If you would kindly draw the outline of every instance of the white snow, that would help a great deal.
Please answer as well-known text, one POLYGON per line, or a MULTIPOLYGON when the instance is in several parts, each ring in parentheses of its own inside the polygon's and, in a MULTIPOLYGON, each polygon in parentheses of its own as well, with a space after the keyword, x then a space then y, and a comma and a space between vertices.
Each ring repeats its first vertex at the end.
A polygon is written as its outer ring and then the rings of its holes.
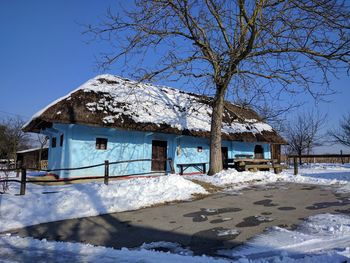
POLYGON ((328 185, 338 186, 342 187, 338 191, 350 192, 350 167, 348 164, 342 165, 331 165, 323 164, 325 165, 315 164, 317 165, 307 166, 299 169, 299 174, 295 177, 292 169, 285 170, 280 174, 275 174, 272 172, 265 172, 261 171, 257 172, 239 172, 234 169, 228 169, 212 176, 202 175, 189 176, 185 177, 207 182, 217 186, 230 186, 232 190, 243 188, 251 184, 265 184, 277 182, 287 182, 305 184, 328 185))
MULTIPOLYGON (((210 131, 210 117, 213 109, 207 103, 203 103, 198 96, 167 87, 133 81, 109 74, 97 76, 91 79, 67 95, 55 101, 34 115, 32 120, 38 117, 50 107, 58 102, 66 99, 68 100, 73 93, 79 90, 86 92, 93 92, 101 94, 99 101, 90 101, 86 103, 86 110, 93 112, 99 111, 108 114, 101 121, 106 124, 115 122, 122 114, 131 118, 137 123, 145 123, 166 124, 181 130, 206 131, 210 131)), ((255 119, 244 119, 240 116, 233 116, 232 123, 223 123, 222 131, 226 134, 247 132, 255 134, 265 131, 273 131, 271 126, 255 119)))
POLYGON ((156 242, 160 244, 144 245, 137 249, 129 249, 123 248, 118 250, 116 249, 79 243, 45 241, 45 239, 41 240, 30 238, 23 238, 7 235, 9 236, 0 236, 0 262, 37 262, 52 262, 61 263, 72 262, 93 262, 110 263, 115 262, 132 263, 136 262, 149 263, 157 263, 161 262, 176 263, 180 262, 203 263, 213 262, 218 263, 231 262, 224 259, 215 259, 211 257, 203 256, 199 256, 183 255, 180 249, 179 254, 175 254, 150 250, 154 246, 174 246, 166 242, 156 242))
POLYGON ((22 126, 22 129, 26 127, 32 120, 36 119, 49 108, 59 102, 65 99, 68 100, 70 100, 70 96, 75 92, 81 88, 77 88, 66 95, 57 99, 56 100, 52 102, 48 105, 37 112, 31 117, 31 119, 22 126))
POLYGON ((41 149, 46 149, 49 147, 45 146, 43 148, 39 147, 32 148, 24 150, 18 151, 15 153, 25 153, 33 151, 37 151, 41 149))
MULTIPOLYGON (((26 196, 14 196, 18 191, 18 185, 12 184, 10 193, 0 196, 0 231, 45 222, 69 218, 89 216, 105 213, 137 209, 146 206, 167 201, 189 199, 193 193, 207 193, 202 187, 176 175, 151 178, 141 178, 119 181, 113 181, 107 186, 101 183, 78 184, 61 186, 42 186, 29 184, 26 196)), ((322 214, 310 217, 295 230, 290 230, 274 226, 238 249, 219 251, 223 255, 228 256, 241 263, 254 262, 345 262, 350 260, 350 217, 345 215, 322 214)), ((193 256, 192 252, 182 247, 178 244, 166 242, 157 242, 143 245, 136 249, 123 249, 119 250, 77 243, 53 242, 13 236, 0 236, 0 262, 20 262, 24 259, 33 259, 37 262, 47 262, 48 259, 54 262, 65 262, 69 261, 82 262, 201 262, 230 262, 230 260, 193 256), (152 251, 159 247, 169 248, 170 253, 152 251)), ((248 184, 261 184, 272 183, 277 181, 309 184, 334 185, 340 187, 346 191, 350 191, 350 165, 343 165, 318 164, 302 167, 298 176, 292 175, 292 171, 288 170, 279 175, 267 172, 259 172, 255 173, 247 172, 239 173, 232 170, 225 171, 214 176, 191 176, 217 185, 238 188, 248 184)), ((237 235, 237 228, 216 231, 218 236, 237 235)), ((256 220, 269 221, 271 217, 259 216, 256 220)), ((207 212, 216 213, 216 209, 207 208, 207 212)))
POLYGON ((156 241, 158 242, 145 243, 139 247, 142 249, 151 250, 155 250, 160 248, 164 248, 168 250, 169 252, 182 255, 193 255, 193 252, 188 248, 184 248, 178 243, 163 241, 156 241))
POLYGON ((218 230, 217 232, 217 236, 221 237, 222 236, 234 235, 238 235, 240 232, 239 230, 235 229, 229 229, 227 230, 218 230))
MULTIPOLYGON (((212 176, 195 176, 183 177, 176 175, 147 178, 140 178, 118 181, 111 181, 108 186, 101 183, 94 183, 53 186, 44 186, 31 184, 27 185, 26 195, 18 196, 20 186, 16 183, 10 184, 10 193, 0 195, 1 202, 0 211, 0 231, 46 222, 72 218, 91 216, 107 213, 132 210, 158 203, 177 200, 183 200, 191 198, 192 194, 198 193, 203 194, 207 193, 202 187, 184 178, 196 179, 208 182, 218 186, 225 186, 232 192, 253 184, 264 184, 276 182, 290 182, 295 183, 329 185, 337 186, 337 191, 350 191, 350 167, 346 165, 337 166, 317 165, 313 167, 299 169, 301 174, 295 177, 290 169, 278 175, 270 172, 238 172, 234 170, 227 170, 212 176)), ((206 212, 215 213, 215 209, 208 208, 206 212)))
POLYGON ((268 231, 252 239, 238 249, 221 251, 221 254, 240 259, 239 262, 344 262, 350 259, 350 217, 345 215, 321 214, 310 217, 305 221, 295 230, 289 230, 278 227, 273 227, 268 231))
POLYGON ((215 213, 219 210, 212 208, 207 208, 203 210, 206 212, 209 213, 215 213))
POLYGON ((108 213, 132 210, 151 205, 170 201, 190 199, 193 194, 206 194, 207 192, 200 186, 177 175, 170 175, 151 178, 138 178, 126 180, 114 181, 110 181, 109 186, 102 183, 93 183, 52 186, 46 186, 27 184, 27 190, 24 196, 14 195, 19 193, 18 184, 11 183, 10 192, 7 194, 0 195, 0 232, 7 230, 41 223, 66 219, 91 216, 108 213))
MULTIPOLYGON (((332 263, 339 262, 347 262, 350 258, 350 217, 343 215, 321 214, 310 217, 295 230, 289 230, 278 227, 272 227, 269 231, 257 236, 240 247, 234 249, 218 251, 219 254, 234 259, 234 262, 247 263, 298 262, 309 263, 328 262, 332 263)), ((233 262, 229 259, 204 256, 193 256, 192 251, 182 248, 179 244, 161 241, 143 245, 134 249, 116 249, 79 243, 61 242, 34 239, 29 237, 25 238, 3 234, 0 238, 0 254, 1 262, 23 262, 24 259, 36 262, 131 262, 209 262, 233 262), (170 252, 156 252, 155 248, 168 248, 170 252)), ((233 235, 239 233, 235 228, 216 233, 220 236, 233 235)))
POLYGON ((257 215, 255 216, 256 220, 263 222, 269 222, 274 220, 274 218, 260 215, 257 215))

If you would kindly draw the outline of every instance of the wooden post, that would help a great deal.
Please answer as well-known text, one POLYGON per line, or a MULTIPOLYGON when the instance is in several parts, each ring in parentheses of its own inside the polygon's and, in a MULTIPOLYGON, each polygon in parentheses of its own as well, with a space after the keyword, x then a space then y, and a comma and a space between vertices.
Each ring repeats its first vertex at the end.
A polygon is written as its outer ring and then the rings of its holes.
POLYGON ((107 185, 108 185, 109 181, 109 161, 107 160, 105 160, 104 165, 104 184, 107 185))
POLYGON ((344 164, 343 156, 343 152, 341 149, 340 151, 341 163, 344 164))
POLYGON ((297 175, 298 173, 298 162, 297 157, 295 157, 293 158, 294 162, 294 175, 297 175))
POLYGON ((20 195, 25 195, 26 187, 26 169, 27 168, 23 167, 21 169, 21 182, 20 191, 20 195))
POLYGON ((175 174, 175 170, 172 158, 169 158, 168 161, 169 161, 169 165, 171 174, 175 174))
POLYGON ((16 162, 16 170, 17 168, 16 173, 16 177, 19 177, 20 170, 22 166, 22 162, 21 161, 17 161, 19 162, 16 162))
POLYGON ((203 174, 206 174, 206 165, 207 164, 203 163, 203 174))

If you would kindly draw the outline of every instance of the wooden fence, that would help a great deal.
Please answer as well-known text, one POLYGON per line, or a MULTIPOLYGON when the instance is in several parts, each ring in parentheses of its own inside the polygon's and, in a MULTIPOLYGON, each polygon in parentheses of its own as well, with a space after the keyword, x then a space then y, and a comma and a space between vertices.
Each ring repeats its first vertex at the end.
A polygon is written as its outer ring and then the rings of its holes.
POLYGON ((301 158, 302 163, 340 163, 338 164, 350 163, 350 154, 344 154, 340 153, 342 154, 321 154, 301 155, 302 156, 294 155, 290 155, 286 157, 286 161, 288 165, 292 164, 294 158, 298 158, 297 159, 301 158))
POLYGON ((118 161, 110 162, 107 160, 103 163, 87 166, 70 168, 50 169, 40 169, 40 171, 48 172, 63 171, 67 171, 80 170, 92 168, 102 166, 104 166, 104 176, 77 177, 79 178, 65 178, 61 180, 27 180, 27 170, 34 170, 38 171, 38 168, 28 168, 24 167, 11 169, 0 169, 0 171, 7 172, 20 172, 21 176, 20 175, 20 180, 16 179, 0 179, 0 183, 4 183, 13 182, 20 183, 20 195, 25 195, 26 189, 26 183, 46 183, 63 181, 66 182, 81 180, 102 179, 104 180, 104 184, 108 185, 110 178, 123 178, 141 175, 159 174, 163 171, 154 171, 145 173, 141 173, 124 175, 110 176, 109 169, 110 165, 126 163, 143 162, 150 161, 169 162, 170 173, 175 173, 174 165, 171 157, 167 159, 141 159, 122 161, 118 161))

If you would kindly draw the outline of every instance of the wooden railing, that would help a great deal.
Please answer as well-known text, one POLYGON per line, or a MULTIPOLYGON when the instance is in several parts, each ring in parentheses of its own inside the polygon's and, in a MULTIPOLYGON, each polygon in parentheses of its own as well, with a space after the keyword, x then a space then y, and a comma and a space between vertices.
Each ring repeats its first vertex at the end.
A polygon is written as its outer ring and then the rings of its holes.
POLYGON ((142 173, 123 175, 110 176, 109 169, 110 165, 120 164, 125 163, 130 163, 152 161, 161 161, 168 162, 171 173, 175 173, 174 165, 171 157, 167 159, 139 159, 123 161, 118 161, 110 162, 107 160, 103 163, 96 164, 88 166, 68 168, 50 169, 27 168, 25 167, 9 169, 4 169, 0 170, 4 172, 20 172, 21 175, 20 180, 16 179, 0 179, 0 183, 9 182, 15 182, 21 184, 20 189, 20 195, 25 195, 26 189, 26 183, 44 183, 57 182, 61 180, 37 180, 33 181, 31 180, 27 180, 27 170, 42 171, 46 172, 69 171, 81 170, 104 166, 104 176, 95 176, 72 178, 68 178, 60 181, 70 182, 71 181, 81 180, 102 179, 104 180, 104 184, 108 185, 110 178, 122 178, 135 176, 140 175, 160 174, 160 171, 154 171, 142 173))

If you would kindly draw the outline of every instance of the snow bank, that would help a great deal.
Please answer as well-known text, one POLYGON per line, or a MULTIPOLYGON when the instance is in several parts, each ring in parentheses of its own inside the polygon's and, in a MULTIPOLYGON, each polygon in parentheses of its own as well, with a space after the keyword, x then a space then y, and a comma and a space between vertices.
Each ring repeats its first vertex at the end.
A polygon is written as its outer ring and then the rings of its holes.
POLYGON ((44 186, 28 184, 26 195, 22 196, 15 196, 19 192, 17 184, 12 184, 10 194, 0 195, 0 232, 15 228, 47 222, 65 219, 92 216, 100 214, 132 210, 155 204, 169 201, 190 199, 193 194, 206 194, 207 192, 200 186, 177 175, 171 175, 152 178, 140 178, 118 181, 111 181, 108 186, 101 183, 76 184, 63 186, 44 186))
POLYGON ((342 186, 341 190, 346 191, 350 191, 350 169, 347 165, 329 166, 319 166, 305 168, 301 168, 297 176, 293 176, 293 170, 286 170, 279 174, 275 174, 271 172, 239 172, 234 169, 229 169, 216 174, 213 176, 189 176, 189 178, 195 179, 213 184, 217 186, 225 186, 229 185, 237 188, 241 188, 253 183, 256 184, 264 184, 278 182, 286 182, 306 184, 327 185, 335 185, 342 186))
POLYGON ((103 263, 108 262, 122 262, 126 263, 130 262, 157 263, 161 262, 176 263, 180 262, 203 263, 213 262, 218 263, 231 262, 223 259, 215 259, 211 257, 203 256, 188 256, 155 251, 142 248, 134 250, 130 250, 125 248, 118 250, 111 248, 97 246, 93 246, 88 244, 64 242, 56 242, 43 240, 39 240, 31 238, 22 238, 14 236, 0 236, 0 254, 1 262, 38 262, 94 262, 99 262, 103 263))
POLYGON ((345 215, 320 214, 310 217, 305 221, 294 231, 278 227, 272 227, 269 231, 254 238, 238 249, 228 251, 221 251, 221 254, 240 259, 239 262, 348 262, 345 260, 350 259, 350 217, 345 215))

